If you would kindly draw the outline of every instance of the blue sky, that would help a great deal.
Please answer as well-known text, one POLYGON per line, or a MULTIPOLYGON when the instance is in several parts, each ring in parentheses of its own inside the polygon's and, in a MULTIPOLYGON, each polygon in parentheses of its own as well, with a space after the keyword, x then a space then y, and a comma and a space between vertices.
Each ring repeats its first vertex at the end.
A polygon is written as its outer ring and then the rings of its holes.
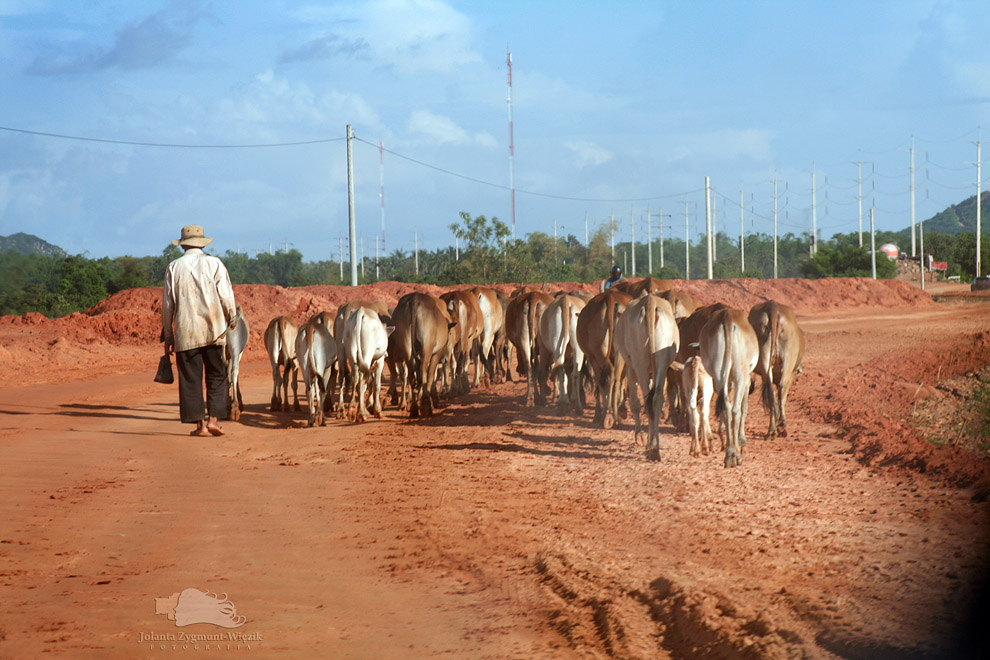
POLYGON ((0 236, 24 231, 88 257, 159 254, 184 224, 203 224, 216 252, 297 248, 308 262, 337 257, 340 236, 347 247, 346 124, 352 124, 357 225, 368 257, 382 233, 380 181, 385 176, 385 250, 435 249, 454 243, 448 227, 462 211, 510 221, 506 47, 512 49, 517 237, 536 231, 584 236, 616 217, 619 241, 646 238, 647 212, 655 238, 663 221, 665 236, 684 237, 686 214, 692 241, 704 224, 704 177, 712 179, 716 228, 738 236, 742 190, 745 230, 772 233, 773 181, 778 180, 778 232, 800 234, 812 230, 812 171, 819 236, 859 230, 857 161, 862 163, 863 224, 873 206, 878 229, 900 229, 910 224, 910 148, 914 144, 916 217, 920 221, 975 193, 977 142, 990 108, 990 2, 895 1, 885 2, 475 2, 449 1, 265 2, 0 0, 0 127, 35 133, 0 130, 0 236), (380 167, 379 139, 387 151, 380 167))

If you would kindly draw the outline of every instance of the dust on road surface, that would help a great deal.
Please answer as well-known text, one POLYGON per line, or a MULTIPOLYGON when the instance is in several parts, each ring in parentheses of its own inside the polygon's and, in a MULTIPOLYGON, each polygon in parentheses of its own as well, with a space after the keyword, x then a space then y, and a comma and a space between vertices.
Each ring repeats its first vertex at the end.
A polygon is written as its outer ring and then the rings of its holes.
MULTIPOLYGON (((982 628, 966 618, 987 566, 990 529, 988 458, 926 442, 907 421, 915 401, 934 384, 990 363, 990 303, 937 304, 894 285, 851 280, 834 285, 780 284, 809 338, 805 366, 792 394, 789 438, 763 440, 767 419, 753 395, 742 467, 726 470, 720 456, 691 458, 686 435, 662 428, 660 464, 646 463, 628 422, 608 431, 592 427, 590 410, 580 419, 523 407, 524 383, 506 383, 454 399, 433 419, 416 422, 388 407, 383 419, 356 425, 332 419, 326 428, 305 428, 305 413, 270 413, 271 373, 258 340, 268 318, 284 312, 304 316, 343 299, 335 289, 237 288, 253 328, 242 385, 247 408, 240 423, 224 422, 228 435, 214 439, 191 438, 178 420, 176 387, 151 383, 158 352, 154 290, 126 291, 98 312, 71 320, 0 318, 0 490, 0 658, 30 658, 48 652, 70 658, 193 658, 208 651, 258 658, 588 658, 904 658, 959 657, 962 643, 982 639, 982 628), (202 623, 182 627, 155 611, 156 601, 188 589, 224 595, 246 621, 237 629, 202 623)), ((740 286, 706 291, 742 306, 774 291, 762 282, 739 294, 740 286)), ((363 292, 395 301, 404 284, 363 292)))

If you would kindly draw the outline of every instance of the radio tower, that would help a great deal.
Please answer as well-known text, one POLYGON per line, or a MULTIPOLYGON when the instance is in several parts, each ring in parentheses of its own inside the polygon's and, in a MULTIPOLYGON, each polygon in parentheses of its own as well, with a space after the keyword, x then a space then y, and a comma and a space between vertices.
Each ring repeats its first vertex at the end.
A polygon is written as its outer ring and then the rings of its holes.
POLYGON ((509 165, 511 210, 512 228, 512 238, 515 239, 515 230, 516 224, 515 209, 514 168, 514 145, 513 128, 512 105, 512 57, 507 44, 507 52, 506 61, 508 69, 508 96, 507 100, 508 106, 509 151, 509 165))
POLYGON ((382 233, 381 242, 381 246, 382 254, 385 255, 385 213, 384 190, 384 150, 381 138, 379 143, 380 161, 380 192, 381 214, 381 229, 382 233))

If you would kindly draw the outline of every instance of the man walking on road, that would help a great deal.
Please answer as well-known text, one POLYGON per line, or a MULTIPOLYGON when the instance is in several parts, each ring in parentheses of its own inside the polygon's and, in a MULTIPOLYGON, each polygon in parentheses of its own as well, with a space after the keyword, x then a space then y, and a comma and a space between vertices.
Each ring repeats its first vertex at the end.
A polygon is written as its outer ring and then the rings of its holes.
POLYGON ((197 425, 190 435, 203 437, 224 435, 218 420, 227 416, 226 386, 227 382, 222 340, 228 328, 236 325, 236 310, 232 286, 227 270, 219 258, 204 253, 203 248, 214 240, 204 236, 203 226, 189 225, 182 228, 180 239, 171 242, 183 248, 184 255, 170 263, 166 270, 162 306, 163 334, 166 355, 175 354, 179 389, 180 421, 197 425), (204 373, 206 386, 206 402, 204 407, 203 391, 204 373))

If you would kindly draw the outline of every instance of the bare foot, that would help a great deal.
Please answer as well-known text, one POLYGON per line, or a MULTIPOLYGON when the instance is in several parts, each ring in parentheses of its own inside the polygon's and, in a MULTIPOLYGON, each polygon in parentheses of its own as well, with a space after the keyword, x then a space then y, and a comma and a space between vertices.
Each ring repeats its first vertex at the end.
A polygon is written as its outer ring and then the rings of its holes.
POLYGON ((217 421, 212 418, 206 425, 205 430, 210 434, 214 436, 220 436, 224 435, 224 431, 219 425, 217 421))
POLYGON ((190 431, 190 435, 196 437, 210 437, 210 434, 205 427, 199 428, 199 427, 191 432, 190 431))

